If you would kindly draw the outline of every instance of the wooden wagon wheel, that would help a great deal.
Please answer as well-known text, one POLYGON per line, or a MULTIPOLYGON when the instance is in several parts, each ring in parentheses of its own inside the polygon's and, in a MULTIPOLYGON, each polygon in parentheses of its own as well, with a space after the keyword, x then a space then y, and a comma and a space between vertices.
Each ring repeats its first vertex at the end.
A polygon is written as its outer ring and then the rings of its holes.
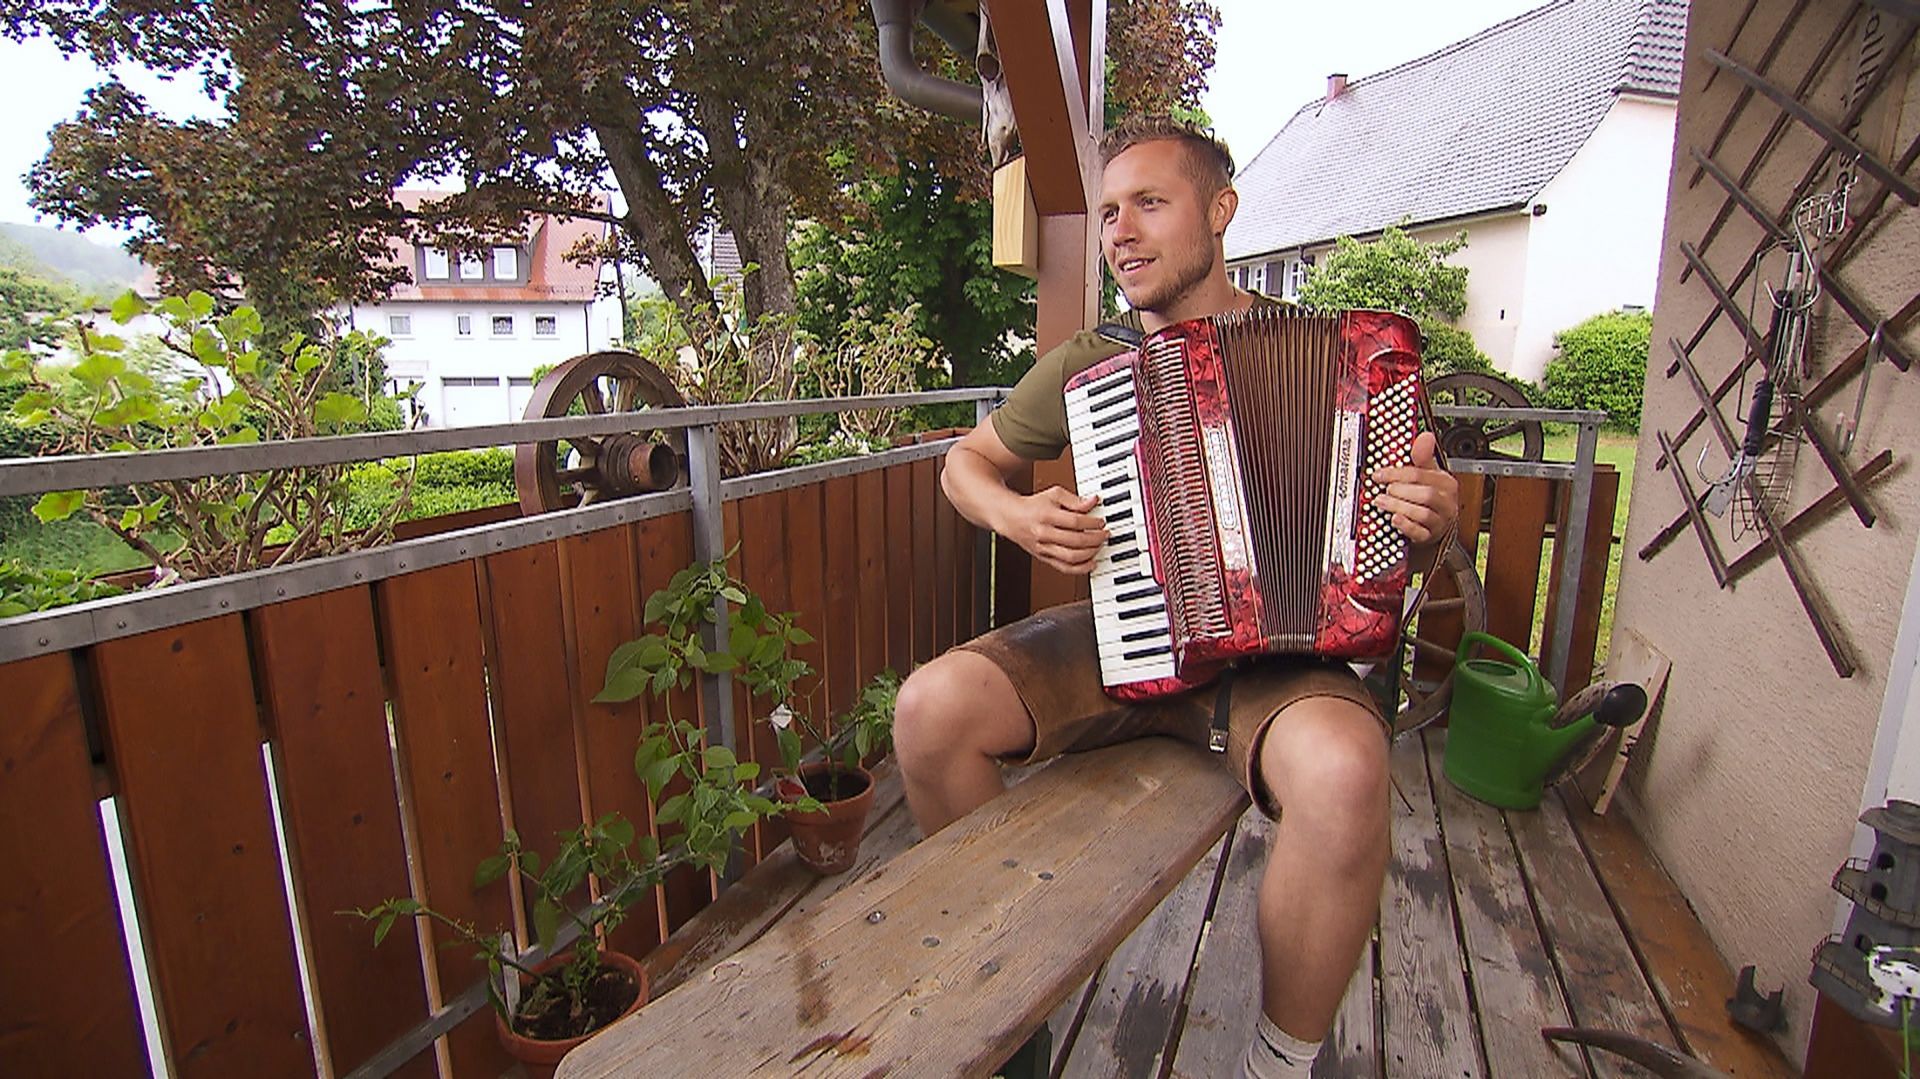
MULTIPOLYGON (((523 515, 530 515, 581 506, 673 487, 685 476, 686 445, 684 431, 650 432, 637 420, 636 431, 604 436, 579 436, 517 445, 515 452, 515 482, 523 515)), ((678 407, 686 403, 665 372, 633 352, 610 350, 576 356, 554 367, 534 389, 523 417, 529 419, 636 412, 652 407, 678 407)))
MULTIPOLYGON (((1541 461, 1544 450, 1543 426, 1537 421, 1497 421, 1441 418, 1440 449, 1448 459, 1490 459, 1516 461, 1541 461)), ((1533 406, 1519 386, 1496 376, 1475 372, 1457 372, 1433 378, 1425 385, 1431 404, 1491 407, 1528 408, 1533 406)))
POLYGON ((1402 641, 1396 656, 1400 704, 1392 722, 1395 736, 1406 734, 1430 724, 1446 710, 1451 695, 1453 667, 1461 634, 1486 629, 1486 605, 1484 588, 1469 554, 1457 541, 1451 542, 1403 622, 1402 641))

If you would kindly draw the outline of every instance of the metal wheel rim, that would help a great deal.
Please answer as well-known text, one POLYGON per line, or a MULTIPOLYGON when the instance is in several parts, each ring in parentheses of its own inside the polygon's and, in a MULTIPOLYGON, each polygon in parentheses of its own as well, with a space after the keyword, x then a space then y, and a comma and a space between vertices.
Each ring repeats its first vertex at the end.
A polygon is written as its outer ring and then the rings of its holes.
POLYGON ((1468 551, 1455 539, 1448 547, 1419 601, 1403 618, 1400 646, 1394 658, 1399 668, 1395 680, 1400 704, 1393 718, 1393 733, 1397 737, 1422 729, 1445 713, 1451 697, 1454 659, 1457 655, 1457 641, 1451 646, 1422 634, 1423 627, 1430 634, 1433 628, 1420 626, 1420 615, 1457 609, 1461 618, 1461 633, 1483 631, 1486 626, 1485 591, 1468 551), (1445 674, 1437 679, 1415 677, 1419 656, 1424 655, 1445 665, 1445 674))

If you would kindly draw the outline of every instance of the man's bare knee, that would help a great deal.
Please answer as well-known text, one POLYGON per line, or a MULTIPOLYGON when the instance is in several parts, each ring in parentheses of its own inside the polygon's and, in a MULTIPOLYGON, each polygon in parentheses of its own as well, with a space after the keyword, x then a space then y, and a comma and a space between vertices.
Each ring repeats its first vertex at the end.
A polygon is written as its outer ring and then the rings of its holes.
POLYGON ((956 755, 1007 756, 1032 748, 1033 724, 1011 682, 1000 668, 980 654, 954 650, 915 670, 901 687, 895 706, 894 746, 902 768, 910 774, 925 768, 936 768, 956 755))
POLYGON ((1261 777, 1285 815, 1295 817, 1295 823, 1342 832, 1357 831, 1355 838, 1369 838, 1384 823, 1388 784, 1387 744, 1377 718, 1355 703, 1329 696, 1297 702, 1275 719, 1258 749, 1261 777))

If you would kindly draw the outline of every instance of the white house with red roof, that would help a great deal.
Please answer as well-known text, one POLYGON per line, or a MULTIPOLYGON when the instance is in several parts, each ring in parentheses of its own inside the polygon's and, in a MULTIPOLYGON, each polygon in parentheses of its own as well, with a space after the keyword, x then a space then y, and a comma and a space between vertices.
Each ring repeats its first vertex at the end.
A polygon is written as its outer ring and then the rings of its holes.
MULTIPOLYGON (((350 325, 391 339, 386 355, 388 377, 398 392, 419 385, 414 407, 425 412, 416 422, 433 426, 460 426, 520 419, 532 391, 534 370, 586 353, 614 346, 621 340, 623 324, 610 262, 579 263, 566 256, 581 241, 602 239, 609 225, 575 218, 535 217, 522 235, 495 241, 484 254, 463 254, 397 241, 393 255, 412 275, 381 302, 355 305, 347 315, 350 325)), ((403 203, 420 200, 425 193, 402 190, 397 196, 403 203)))
POLYGON ((1224 239, 1229 269, 1237 284, 1293 299, 1311 266, 1343 235, 1367 241, 1395 223, 1427 242, 1466 232, 1468 246, 1449 261, 1469 268, 1468 308, 1460 323, 1500 370, 1537 380, 1553 353, 1553 335, 1594 314, 1630 306, 1651 307, 1657 281, 1687 13, 1687 0, 1556 0, 1436 52, 1366 78, 1330 77, 1327 96, 1303 106, 1234 179, 1242 204, 1224 239))

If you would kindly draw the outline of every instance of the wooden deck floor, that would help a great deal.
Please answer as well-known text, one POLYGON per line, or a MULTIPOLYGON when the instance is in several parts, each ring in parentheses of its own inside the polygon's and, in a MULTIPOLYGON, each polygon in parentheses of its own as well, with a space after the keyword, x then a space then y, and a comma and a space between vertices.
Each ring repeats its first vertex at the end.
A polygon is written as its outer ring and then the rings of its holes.
MULTIPOLYGON (((1550 796, 1538 811, 1503 812, 1468 799, 1439 776, 1444 732, 1401 740, 1394 752, 1393 858, 1377 931, 1314 1073, 1322 1077, 1474 1077, 1629 1076, 1649 1074, 1611 1054, 1550 1045, 1538 1033, 1542 1026, 1584 1026, 1626 1031, 1685 1051, 1734 1076, 1790 1076, 1797 1073, 1768 1043, 1744 1033, 1724 1017, 1734 980, 1671 883, 1620 819, 1592 817, 1576 796, 1550 796)), ((1257 947, 1253 927, 1255 887, 1268 839, 1268 823, 1250 811, 1051 1020, 1055 1077, 1234 1077, 1258 1007, 1257 947)), ((649 958, 659 993, 762 934, 787 913, 806 909, 918 838, 899 793, 897 777, 887 776, 856 870, 828 880, 814 879, 782 848, 649 958)))

